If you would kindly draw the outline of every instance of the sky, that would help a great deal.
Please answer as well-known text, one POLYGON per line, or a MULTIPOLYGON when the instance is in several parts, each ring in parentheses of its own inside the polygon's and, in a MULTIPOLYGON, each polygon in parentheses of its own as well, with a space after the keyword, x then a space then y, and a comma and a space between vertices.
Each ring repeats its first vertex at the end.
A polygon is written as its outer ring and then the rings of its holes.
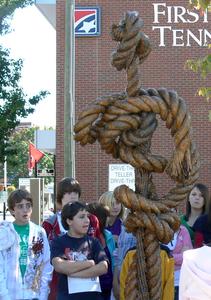
POLYGON ((38 93, 42 90, 46 90, 51 93, 46 98, 36 105, 35 112, 26 118, 21 120, 24 122, 32 122, 33 125, 37 125, 42 129, 45 127, 55 127, 56 121, 56 31, 35 6, 31 6, 23 9, 16 10, 11 25, 13 31, 5 36, 0 36, 0 43, 5 47, 10 49, 10 57, 16 59, 21 58, 23 61, 22 77, 20 83, 21 87, 23 87, 24 91, 28 96, 32 96, 38 93))

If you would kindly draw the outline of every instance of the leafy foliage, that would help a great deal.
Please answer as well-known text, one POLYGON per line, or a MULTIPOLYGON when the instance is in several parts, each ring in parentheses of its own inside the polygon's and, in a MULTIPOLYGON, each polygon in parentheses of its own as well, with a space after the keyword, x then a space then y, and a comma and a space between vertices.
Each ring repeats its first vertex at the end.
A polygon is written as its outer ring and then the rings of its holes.
MULTIPOLYGON (((195 59, 188 59, 185 66, 194 72, 200 73, 201 76, 204 80, 211 72, 211 54, 209 54, 205 56, 206 57, 195 59)), ((189 0, 189 3, 191 7, 199 10, 202 12, 207 9, 210 10, 211 6, 211 0, 189 0)), ((209 101, 210 98, 211 100, 211 87, 200 87, 197 92, 198 92, 198 95, 204 97, 209 101)), ((209 50, 210 49, 211 45, 208 45, 209 50)))
POLYGON ((6 149, 5 145, 8 141, 11 134, 16 127, 19 123, 20 118, 23 118, 34 112, 34 108, 36 104, 48 94, 46 91, 41 91, 39 94, 27 99, 22 88, 18 85, 21 77, 21 72, 23 64, 21 59, 15 60, 9 58, 9 51, 4 49, 0 45, 0 129, 1 127, 0 136, 0 162, 4 162, 4 156, 8 154, 8 146, 6 149))
POLYGON ((202 9, 202 10, 206 10, 211 3, 211 1, 209 0, 189 0, 190 6, 195 8, 199 10, 202 9))
POLYGON ((196 60, 188 60, 187 62, 187 66, 192 70, 195 72, 200 72, 203 79, 205 79, 207 76, 211 71, 211 54, 208 55, 203 58, 200 58, 196 60))
MULTIPOLYGON (((28 165, 29 155, 29 141, 34 141, 35 131, 39 128, 34 127, 30 128, 23 129, 19 131, 15 131, 11 136, 9 142, 10 147, 16 151, 10 153, 7 157, 7 172, 8 182, 14 186, 18 187, 18 178, 25 178, 29 177, 28 165)), ((48 154, 42 158, 39 163, 39 169, 53 169, 54 167, 53 158, 53 154, 48 154)), ((53 177, 45 178, 45 184, 53 181, 53 177)), ((0 177, 3 177, 3 166, 0 165, 0 177)))
POLYGON ((15 9, 19 8, 23 8, 34 3, 33 2, 32 0, 1 0, 0 3, 0 33, 1 35, 7 33, 9 30, 10 26, 9 24, 15 9))
MULTIPOLYGON (((0 45, 0 129, 0 163, 4 162, 5 156, 16 153, 14 148, 10 146, 9 138, 18 124, 20 123, 20 118, 25 118, 30 114, 34 112, 36 104, 46 96, 49 92, 43 91, 39 92, 38 94, 29 98, 27 96, 20 85, 21 74, 23 65, 23 61, 21 59, 15 60, 10 58, 10 54, 9 50, 5 49, 0 45)), ((33 0, 0 0, 0 34, 4 34, 8 32, 10 27, 10 23, 9 22, 16 8, 22 8, 33 3, 33 0)))
MULTIPOLYGON (((194 60, 193 59, 187 60, 186 65, 186 67, 193 71, 194 72, 200 73, 202 78, 204 79, 208 76, 207 75, 211 73, 211 54, 206 55, 208 56, 194 60)), ((209 87, 200 87, 198 90, 198 95, 204 97, 208 100, 211 98, 211 88, 209 87)))

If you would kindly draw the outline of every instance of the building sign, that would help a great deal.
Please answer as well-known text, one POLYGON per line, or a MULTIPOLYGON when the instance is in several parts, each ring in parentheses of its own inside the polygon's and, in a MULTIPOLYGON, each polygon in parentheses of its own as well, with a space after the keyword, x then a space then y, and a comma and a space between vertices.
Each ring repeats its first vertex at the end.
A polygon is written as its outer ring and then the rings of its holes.
POLYGON ((127 164, 109 164, 109 191, 113 191, 117 186, 125 184, 126 185, 132 189, 135 190, 135 176, 134 169, 131 165, 127 164))
POLYGON ((54 177, 54 169, 38 169, 37 172, 37 176, 40 177, 54 177))
POLYGON ((75 35, 78 36, 98 36, 101 34, 100 13, 100 7, 76 7, 75 10, 75 35))
POLYGON ((152 30, 156 32, 159 36, 159 46, 162 47, 168 46, 179 47, 184 47, 199 46, 204 47, 211 43, 211 33, 208 29, 208 24, 210 15, 208 11, 202 12, 198 10, 188 10, 187 7, 179 6, 172 6, 168 5, 164 2, 151 4, 153 5, 153 23, 152 30), (197 28, 193 28, 192 24, 200 22, 197 28))

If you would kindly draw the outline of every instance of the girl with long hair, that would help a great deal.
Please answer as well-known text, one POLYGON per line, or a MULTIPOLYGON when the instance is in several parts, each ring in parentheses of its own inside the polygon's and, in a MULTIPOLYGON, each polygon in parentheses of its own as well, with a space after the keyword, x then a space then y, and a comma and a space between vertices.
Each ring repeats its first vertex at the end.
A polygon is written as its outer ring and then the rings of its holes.
POLYGON ((194 225, 197 219, 207 211, 209 204, 209 191, 207 186, 201 183, 196 183, 190 192, 187 198, 186 207, 186 213, 182 216, 181 217, 181 224, 185 226, 188 230, 193 244, 194 244, 194 225))

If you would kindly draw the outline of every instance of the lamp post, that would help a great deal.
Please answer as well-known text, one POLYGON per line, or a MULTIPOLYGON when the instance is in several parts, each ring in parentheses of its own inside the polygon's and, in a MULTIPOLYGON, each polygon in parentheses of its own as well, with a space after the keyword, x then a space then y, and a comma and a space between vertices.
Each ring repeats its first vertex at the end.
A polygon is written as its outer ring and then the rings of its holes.
POLYGON ((75 0, 66 0, 66 4, 65 11, 66 11, 65 18, 65 82, 64 105, 64 177, 75 177, 75 144, 73 136, 73 128, 75 121, 75 37, 74 26, 75 0))

